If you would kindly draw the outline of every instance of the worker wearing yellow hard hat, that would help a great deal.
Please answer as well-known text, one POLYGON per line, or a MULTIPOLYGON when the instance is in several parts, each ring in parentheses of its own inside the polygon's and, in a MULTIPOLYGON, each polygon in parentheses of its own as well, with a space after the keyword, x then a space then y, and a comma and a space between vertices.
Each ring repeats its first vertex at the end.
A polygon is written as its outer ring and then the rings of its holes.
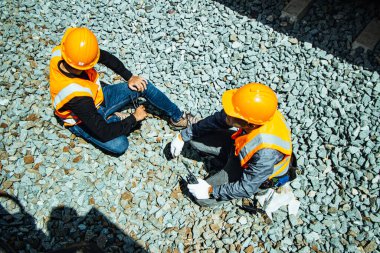
POLYGON ((171 143, 171 152, 174 157, 179 156, 185 142, 189 143, 202 154, 212 156, 210 170, 216 172, 204 180, 199 178, 197 183, 191 183, 187 185, 189 192, 194 196, 197 203, 203 206, 208 206, 218 204, 224 201, 239 198, 248 198, 255 194, 260 188, 278 186, 280 182, 285 184, 284 178, 288 176, 291 160, 292 152, 291 133, 282 114, 278 109, 278 101, 276 95, 272 89, 260 83, 249 83, 240 88, 226 91, 222 97, 223 110, 205 118, 181 131, 171 143), (238 130, 231 130, 232 126, 238 130))
POLYGON ((143 97, 150 103, 164 112, 169 118, 169 125, 174 129, 182 129, 197 121, 194 117, 181 111, 173 102, 150 82, 144 78, 132 74, 117 57, 106 51, 99 48, 98 41, 94 33, 85 27, 67 29, 60 44, 53 49, 50 64, 50 90, 52 103, 57 116, 71 132, 94 144, 103 150, 119 156, 127 150, 129 144, 126 135, 133 130, 138 122, 143 120, 147 115, 144 106, 138 106, 138 98, 143 97), (98 63, 105 65, 123 78, 127 82, 110 85, 101 82, 98 73, 95 68, 98 63), (128 105, 133 105, 135 109, 134 113, 130 115, 120 112, 128 105))

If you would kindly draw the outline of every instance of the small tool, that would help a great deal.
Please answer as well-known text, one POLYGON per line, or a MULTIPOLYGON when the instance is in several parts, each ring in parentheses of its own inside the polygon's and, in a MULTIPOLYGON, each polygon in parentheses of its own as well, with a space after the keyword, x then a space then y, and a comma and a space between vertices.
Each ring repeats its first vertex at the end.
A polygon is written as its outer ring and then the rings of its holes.
POLYGON ((136 101, 134 100, 132 95, 130 95, 130 96, 134 109, 137 109, 139 105, 137 98, 136 101))
POLYGON ((188 172, 187 178, 187 182, 190 184, 198 184, 198 181, 194 174, 190 172, 190 170, 185 166, 188 172))
MULTIPOLYGON (((132 95, 130 95, 130 98, 132 102, 134 109, 137 110, 137 109, 140 105, 139 106, 138 98, 135 99, 137 100, 134 100, 132 95)), ((141 120, 140 122, 139 120, 136 124, 136 128, 140 128, 142 124, 141 120)), ((146 124, 149 126, 150 128, 150 124, 146 124)))
POLYGON ((237 206, 241 209, 250 213, 251 214, 261 213, 262 214, 266 214, 266 212, 265 210, 273 198, 274 194, 274 191, 271 191, 271 192, 267 198, 265 200, 262 208, 258 208, 257 206, 257 202, 258 202, 256 198, 253 199, 253 203, 251 203, 248 205, 237 206))
POLYGON ((251 214, 261 213, 262 214, 266 214, 266 212, 262 209, 257 207, 257 200, 255 197, 253 200, 253 203, 251 203, 248 205, 237 206, 239 207, 239 208, 251 214))
POLYGON ((186 180, 188 184, 198 184, 198 181, 195 175, 191 172, 187 166, 182 160, 182 158, 177 157, 177 165, 179 160, 181 160, 182 163, 186 169, 188 173, 187 177, 186 175, 186 180))
POLYGON ((265 210, 269 204, 272 199, 273 199, 274 193, 275 191, 273 190, 265 200, 263 204, 263 208, 261 209, 265 210))

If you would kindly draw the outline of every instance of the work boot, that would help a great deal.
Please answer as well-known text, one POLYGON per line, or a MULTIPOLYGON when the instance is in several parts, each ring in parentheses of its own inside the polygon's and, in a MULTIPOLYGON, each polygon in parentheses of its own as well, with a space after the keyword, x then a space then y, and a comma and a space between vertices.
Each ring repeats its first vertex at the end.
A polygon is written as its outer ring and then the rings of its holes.
POLYGON ((189 125, 197 123, 199 120, 199 119, 189 113, 184 113, 180 120, 177 122, 175 122, 171 119, 170 118, 169 124, 170 128, 174 130, 179 130, 187 128, 189 125))

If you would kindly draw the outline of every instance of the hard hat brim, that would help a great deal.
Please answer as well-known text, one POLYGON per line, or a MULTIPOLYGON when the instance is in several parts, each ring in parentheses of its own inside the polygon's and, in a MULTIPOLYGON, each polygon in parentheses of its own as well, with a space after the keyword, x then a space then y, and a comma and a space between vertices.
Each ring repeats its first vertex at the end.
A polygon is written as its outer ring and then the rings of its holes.
POLYGON ((94 61, 87 65, 82 67, 83 66, 81 66, 74 64, 71 62, 70 61, 63 50, 62 51, 62 57, 68 65, 69 65, 73 68, 77 69, 78 70, 87 70, 92 68, 96 65, 99 60, 100 56, 100 49, 98 49, 98 52, 96 57, 94 61))
POLYGON ((232 117, 241 119, 245 120, 236 110, 235 112, 235 107, 233 104, 233 95, 236 93, 237 89, 231 89, 233 90, 228 90, 223 93, 222 98, 222 105, 224 110, 227 115, 232 117))

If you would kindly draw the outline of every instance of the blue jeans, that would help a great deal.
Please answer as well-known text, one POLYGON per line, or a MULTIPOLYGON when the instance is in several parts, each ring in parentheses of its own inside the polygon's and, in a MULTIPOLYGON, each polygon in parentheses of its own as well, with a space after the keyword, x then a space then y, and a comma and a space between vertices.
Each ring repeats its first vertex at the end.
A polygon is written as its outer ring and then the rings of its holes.
MULTIPOLYGON (((181 111, 174 103, 170 101, 168 97, 155 87, 152 83, 148 81, 147 89, 142 92, 133 91, 129 88, 127 83, 123 83, 106 86, 102 88, 103 90, 105 105, 98 108, 98 112, 108 123, 120 121, 120 118, 112 114, 120 110, 128 104, 140 97, 144 97, 147 101, 157 108, 161 110, 174 121, 177 122, 181 118, 183 113, 181 111)), ((123 135, 106 142, 102 142, 89 134, 78 125, 74 125, 68 129, 77 136, 81 137, 87 141, 94 144, 102 149, 117 155, 121 155, 128 149, 129 143, 127 137, 123 135)))

